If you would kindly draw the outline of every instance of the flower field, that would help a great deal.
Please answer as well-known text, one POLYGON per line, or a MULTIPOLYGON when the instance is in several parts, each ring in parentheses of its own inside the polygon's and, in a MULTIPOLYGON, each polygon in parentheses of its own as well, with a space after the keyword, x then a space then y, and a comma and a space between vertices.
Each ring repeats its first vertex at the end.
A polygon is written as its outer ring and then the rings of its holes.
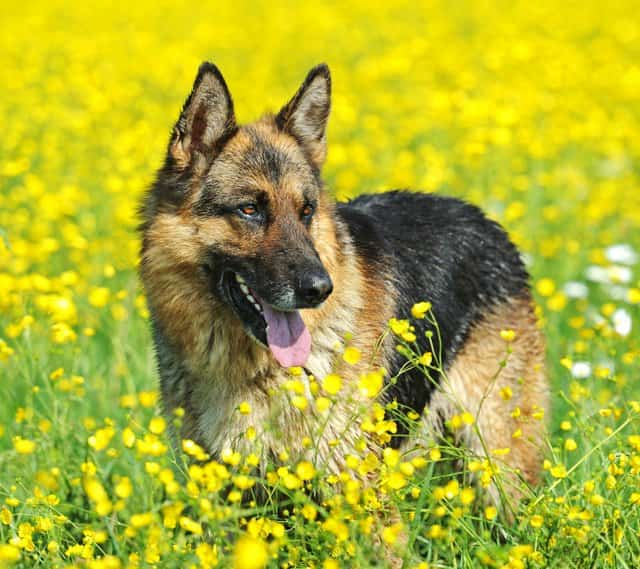
MULTIPOLYGON (((639 567, 640 563, 640 26, 636 2, 464 2, 460 1, 394 2, 261 3, 244 0, 228 3, 137 2, 120 5, 55 0, 3 5, 0 34, 0 398, 0 567, 113 569, 157 567, 318 568, 393 566, 417 569, 461 567, 639 567), (214 61, 226 76, 241 123, 277 109, 292 95, 310 67, 325 60, 333 73, 333 101, 325 178, 328 190, 339 200, 392 188, 410 188, 458 196, 479 205, 505 226, 524 253, 547 340, 548 369, 553 392, 548 441, 544 481, 510 518, 483 500, 483 488, 501 477, 491 458, 460 460, 460 451, 445 442, 410 457, 389 449, 381 456, 351 456, 341 476, 326 476, 310 463, 290 461, 286 453, 260 477, 255 474, 255 456, 228 451, 219 462, 207 462, 195 442, 181 441, 182 457, 172 453, 169 431, 182 417, 162 415, 147 311, 138 280, 137 204, 164 157, 168 136, 201 62, 214 61), (258 489, 278 499, 252 501, 258 489), (379 481, 375 489, 362 482, 369 474, 379 481)), ((342 388, 340 377, 316 378, 311 402, 300 396, 301 384, 294 371, 285 386, 294 406, 316 405, 326 413, 342 388)), ((382 408, 373 405, 361 427, 382 437, 392 430, 382 408)), ((399 341, 420 308, 391 322, 399 341)), ((450 429, 473 424, 474 417, 464 413, 450 429)), ((355 361, 362 355, 349 348, 339 357, 355 361)), ((504 392, 505 413, 518 413, 504 392)), ((375 393, 376 376, 361 379, 375 393)), ((511 334, 504 330, 506 358, 511 334)), ((495 458, 510 450, 489 449, 495 458)))

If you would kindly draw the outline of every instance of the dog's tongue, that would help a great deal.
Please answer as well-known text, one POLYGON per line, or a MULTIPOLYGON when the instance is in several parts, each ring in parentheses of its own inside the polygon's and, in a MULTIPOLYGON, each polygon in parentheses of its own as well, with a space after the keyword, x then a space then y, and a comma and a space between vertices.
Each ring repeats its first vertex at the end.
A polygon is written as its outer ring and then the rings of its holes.
POLYGON ((263 301, 262 305, 264 317, 267 324, 267 338, 269 347, 276 360, 284 367, 303 366, 306 362, 310 353, 311 343, 311 337, 298 311, 286 312, 276 310, 263 301))

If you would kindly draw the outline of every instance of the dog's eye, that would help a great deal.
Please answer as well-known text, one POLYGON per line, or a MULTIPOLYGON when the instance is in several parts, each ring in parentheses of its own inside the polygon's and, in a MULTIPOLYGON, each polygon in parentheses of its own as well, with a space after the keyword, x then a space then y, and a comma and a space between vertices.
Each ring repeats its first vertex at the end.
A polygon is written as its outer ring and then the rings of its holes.
POLYGON ((255 204, 250 203, 239 206, 238 210, 243 216, 250 217, 254 217, 258 215, 258 210, 255 204))
POLYGON ((301 216, 304 220, 308 220, 312 215, 314 211, 314 208, 312 204, 305 204, 302 209, 301 212, 301 216))

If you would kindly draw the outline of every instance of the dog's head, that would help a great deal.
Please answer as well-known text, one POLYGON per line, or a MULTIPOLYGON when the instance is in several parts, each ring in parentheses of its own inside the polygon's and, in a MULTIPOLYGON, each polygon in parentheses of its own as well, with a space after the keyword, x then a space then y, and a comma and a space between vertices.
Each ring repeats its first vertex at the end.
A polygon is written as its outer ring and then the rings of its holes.
POLYGON ((236 123, 232 99, 225 81, 216 66, 205 62, 200 68, 191 93, 172 132, 165 164, 143 206, 143 276, 147 290, 153 287, 153 271, 145 271, 145 265, 164 265, 164 269, 180 271, 206 290, 207 294, 230 309, 251 337, 271 350, 276 359, 284 366, 303 365, 310 352, 310 336, 298 310, 317 307, 332 293, 332 280, 315 246, 321 231, 319 225, 325 200, 321 192, 320 170, 326 155, 326 129, 330 106, 331 81, 328 66, 320 65, 312 69, 295 95, 278 113, 242 127, 236 123))

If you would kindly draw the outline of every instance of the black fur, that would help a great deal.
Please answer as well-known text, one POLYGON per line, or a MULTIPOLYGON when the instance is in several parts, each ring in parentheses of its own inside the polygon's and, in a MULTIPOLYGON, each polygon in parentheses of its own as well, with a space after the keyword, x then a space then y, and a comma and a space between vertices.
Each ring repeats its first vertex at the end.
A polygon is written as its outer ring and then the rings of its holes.
MULTIPOLYGON (((430 349, 424 332, 433 331, 437 350, 442 354, 442 366, 446 370, 465 341, 470 327, 495 304, 508 299, 520 298, 528 294, 528 275, 518 252, 501 227, 484 216, 479 208, 457 199, 402 191, 373 195, 363 195, 348 203, 338 205, 338 214, 347 225, 362 258, 380 270, 388 271, 394 281, 397 297, 394 313, 401 318, 410 318, 410 310, 414 303, 425 300, 432 302, 442 344, 437 345, 438 335, 428 320, 412 320, 416 328, 417 343, 422 351, 430 349)), ((426 379, 420 370, 414 369, 403 374, 385 391, 389 401, 396 399, 401 406, 422 413, 439 378, 426 379)), ((407 359, 396 351, 388 377, 395 377, 407 359)))

